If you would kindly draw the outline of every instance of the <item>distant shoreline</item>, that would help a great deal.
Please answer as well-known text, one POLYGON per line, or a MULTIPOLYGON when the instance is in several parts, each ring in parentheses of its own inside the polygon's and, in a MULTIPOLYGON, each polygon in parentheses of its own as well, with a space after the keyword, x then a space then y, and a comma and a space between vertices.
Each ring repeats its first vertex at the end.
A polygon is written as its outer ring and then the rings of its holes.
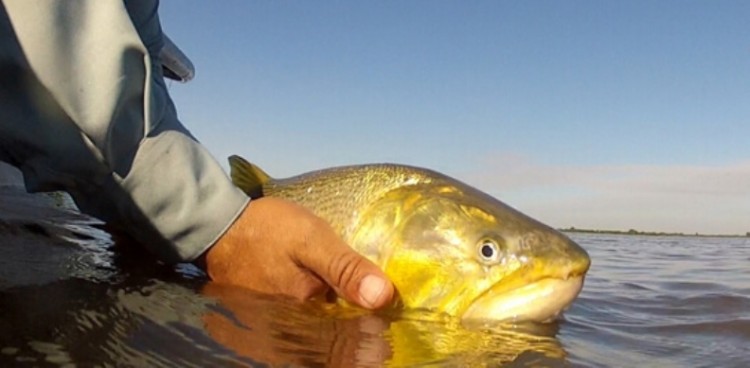
POLYGON ((744 235, 740 234, 709 234, 693 233, 671 232, 660 232, 642 231, 631 229, 626 231, 616 230, 605 230, 583 229, 572 227, 568 228, 562 228, 557 230, 569 233, 579 233, 602 234, 627 235, 650 236, 672 236, 695 237, 709 237, 732 238, 743 238, 750 237, 750 231, 744 235))

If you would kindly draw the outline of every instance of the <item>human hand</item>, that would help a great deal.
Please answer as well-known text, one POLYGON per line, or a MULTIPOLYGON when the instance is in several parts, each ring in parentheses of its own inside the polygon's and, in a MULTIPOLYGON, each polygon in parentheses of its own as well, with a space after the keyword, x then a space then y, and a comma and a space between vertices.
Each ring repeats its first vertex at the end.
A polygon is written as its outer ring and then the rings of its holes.
POLYGON ((216 282, 236 285, 267 293, 288 295, 303 300, 323 294, 331 288, 341 297, 350 302, 369 309, 376 309, 386 306, 393 300, 395 292, 392 284, 377 266, 354 251, 337 236, 329 224, 300 205, 278 198, 267 197, 252 200, 224 235, 204 254, 200 263, 211 279, 216 282))

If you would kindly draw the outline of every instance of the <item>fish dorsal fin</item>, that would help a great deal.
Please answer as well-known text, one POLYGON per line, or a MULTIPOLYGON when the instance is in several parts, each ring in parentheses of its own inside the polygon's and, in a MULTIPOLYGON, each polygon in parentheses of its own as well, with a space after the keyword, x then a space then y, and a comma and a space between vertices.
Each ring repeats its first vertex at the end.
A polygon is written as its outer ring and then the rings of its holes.
POLYGON ((263 196, 263 185, 272 180, 270 176, 257 166, 236 155, 233 155, 228 158, 230 165, 231 178, 234 184, 252 198, 258 198, 263 196))

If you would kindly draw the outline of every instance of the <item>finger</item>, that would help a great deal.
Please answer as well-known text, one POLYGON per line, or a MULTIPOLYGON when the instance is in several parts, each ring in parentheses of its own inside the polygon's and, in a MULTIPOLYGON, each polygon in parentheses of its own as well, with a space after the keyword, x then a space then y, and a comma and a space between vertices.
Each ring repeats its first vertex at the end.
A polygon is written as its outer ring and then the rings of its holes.
POLYGON ((388 305, 393 299, 395 292, 394 287, 387 277, 376 265, 353 250, 330 231, 330 235, 308 239, 308 244, 299 251, 297 257, 301 264, 309 269, 320 277, 340 294, 345 300, 369 309, 377 309, 388 305))

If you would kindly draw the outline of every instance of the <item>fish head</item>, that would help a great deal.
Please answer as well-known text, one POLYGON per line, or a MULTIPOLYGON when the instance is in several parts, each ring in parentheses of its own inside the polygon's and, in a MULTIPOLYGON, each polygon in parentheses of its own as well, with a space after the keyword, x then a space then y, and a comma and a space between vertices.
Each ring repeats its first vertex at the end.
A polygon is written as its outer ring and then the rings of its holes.
POLYGON ((554 318, 575 299, 582 287, 584 276, 591 263, 587 252, 563 234, 525 215, 487 194, 468 186, 428 184, 401 188, 386 195, 366 214, 368 224, 361 224, 357 238, 370 246, 360 251, 381 266, 394 283, 406 308, 427 309, 460 317, 466 320, 517 320, 546 321, 554 318))

